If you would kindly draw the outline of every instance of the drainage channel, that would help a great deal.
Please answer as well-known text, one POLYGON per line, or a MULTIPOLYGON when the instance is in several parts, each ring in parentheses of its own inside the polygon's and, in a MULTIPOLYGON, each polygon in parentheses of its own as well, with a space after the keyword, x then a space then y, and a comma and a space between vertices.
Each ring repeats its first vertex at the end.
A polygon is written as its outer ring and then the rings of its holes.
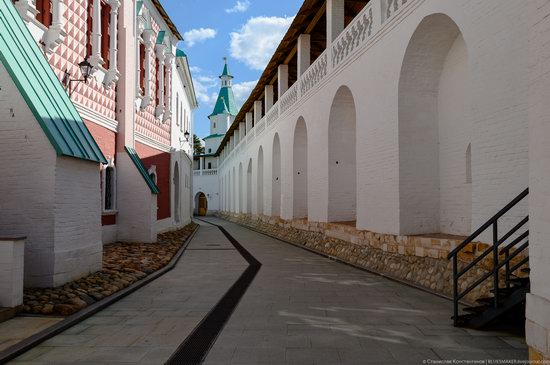
POLYGON ((261 268, 261 263, 251 254, 233 237, 222 226, 197 218, 198 220, 217 227, 231 243, 249 265, 237 280, 209 313, 185 340, 165 364, 168 365, 197 365, 202 364, 216 340, 250 285, 261 268))

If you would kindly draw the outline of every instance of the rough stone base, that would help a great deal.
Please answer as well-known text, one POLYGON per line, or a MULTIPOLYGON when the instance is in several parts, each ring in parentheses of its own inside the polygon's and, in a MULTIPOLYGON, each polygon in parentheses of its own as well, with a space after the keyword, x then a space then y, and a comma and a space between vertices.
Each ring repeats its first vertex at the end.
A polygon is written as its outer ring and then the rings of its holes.
MULTIPOLYGON (((306 219, 284 220, 277 217, 253 216, 246 214, 235 214, 223 212, 217 215, 223 218, 295 244, 301 245, 351 264, 391 277, 408 282, 449 297, 452 296, 453 285, 452 274, 452 261, 447 259, 447 254, 461 242, 447 238, 435 238, 411 236, 399 236, 358 230, 352 226, 344 224, 310 222, 306 219)), ((487 268, 492 266, 492 259, 485 259, 461 278, 459 283, 461 292, 487 272, 487 268)), ((479 254, 485 251, 489 246, 483 243, 472 243, 464 249, 464 253, 459 256, 459 269, 463 268, 479 254)), ((463 300, 473 303, 477 298, 491 296, 489 291, 492 287, 492 282, 486 279, 486 282, 469 293, 463 300)))

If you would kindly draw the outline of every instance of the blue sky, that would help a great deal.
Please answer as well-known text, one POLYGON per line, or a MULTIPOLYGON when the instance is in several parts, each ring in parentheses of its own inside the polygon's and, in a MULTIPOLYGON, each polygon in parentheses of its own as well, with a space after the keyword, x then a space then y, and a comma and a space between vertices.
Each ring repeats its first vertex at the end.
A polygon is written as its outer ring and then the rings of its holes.
POLYGON ((223 57, 228 57, 230 70, 234 77, 233 87, 239 108, 245 101, 275 49, 302 3, 301 0, 160 0, 185 40, 179 45, 188 55, 200 107, 195 111, 195 133, 202 138, 209 134, 209 126, 207 116, 212 112, 219 88, 219 77, 223 68, 223 57))

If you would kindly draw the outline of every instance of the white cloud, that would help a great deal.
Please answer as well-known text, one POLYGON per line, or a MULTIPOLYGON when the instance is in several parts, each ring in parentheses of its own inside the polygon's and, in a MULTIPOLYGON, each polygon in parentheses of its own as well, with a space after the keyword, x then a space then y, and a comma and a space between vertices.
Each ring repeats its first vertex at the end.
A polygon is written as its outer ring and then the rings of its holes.
POLYGON ((246 24, 243 25, 239 31, 231 33, 230 51, 232 57, 243 62, 252 69, 259 70, 263 70, 267 64, 293 20, 293 17, 253 17, 248 20, 246 24))
POLYGON ((245 12, 249 8, 251 4, 250 1, 247 0, 241 1, 238 0, 235 5, 231 8, 224 10, 228 13, 245 12))
POLYGON ((199 28, 195 29, 192 29, 184 33, 184 39, 188 46, 191 47, 198 43, 202 42, 208 39, 214 38, 217 34, 217 31, 215 29, 207 28, 199 28))
POLYGON ((239 83, 234 84, 232 87, 234 94, 236 103, 239 109, 241 107, 248 97, 257 83, 259 81, 257 80, 255 81, 247 81, 239 83))
POLYGON ((193 73, 199 73, 201 72, 201 68, 196 66, 190 66, 190 71, 193 73))

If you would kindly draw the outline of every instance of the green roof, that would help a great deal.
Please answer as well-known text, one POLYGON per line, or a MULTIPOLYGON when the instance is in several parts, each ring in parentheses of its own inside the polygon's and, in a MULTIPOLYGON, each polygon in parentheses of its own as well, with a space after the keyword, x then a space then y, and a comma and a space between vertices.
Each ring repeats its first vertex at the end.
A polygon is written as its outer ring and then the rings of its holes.
POLYGON ((0 61, 4 66, 58 155, 73 157, 96 162, 107 163, 106 159, 76 110, 73 104, 37 44, 10 0, 0 0, 0 61))
POLYGON ((208 117, 223 114, 228 114, 236 116, 238 112, 238 109, 235 102, 235 98, 231 87, 222 87, 220 90, 219 95, 212 114, 208 117))
POLYGON ((210 135, 206 137, 203 138, 203 140, 205 140, 218 137, 224 137, 224 134, 213 134, 211 135, 210 135))
POLYGON ((148 173, 146 169, 134 148, 129 147, 125 146, 126 151, 140 173, 153 194, 157 194, 161 192, 156 184, 151 178, 148 173))
POLYGON ((176 57, 187 57, 186 53, 182 50, 178 48, 177 50, 176 48, 176 57))
POLYGON ((166 31, 159 31, 156 42, 156 44, 162 44, 164 40, 166 31))

